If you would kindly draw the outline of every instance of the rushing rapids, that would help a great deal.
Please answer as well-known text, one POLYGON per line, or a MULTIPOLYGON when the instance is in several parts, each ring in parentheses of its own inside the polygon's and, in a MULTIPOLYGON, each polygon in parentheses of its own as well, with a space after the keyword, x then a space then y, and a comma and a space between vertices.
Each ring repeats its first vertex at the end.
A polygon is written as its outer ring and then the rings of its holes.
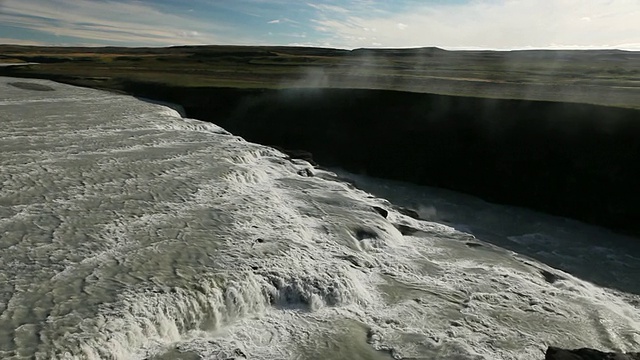
MULTIPOLYGON (((509 231, 484 239, 481 219, 449 213, 455 224, 432 215, 430 206, 442 205, 442 198, 427 198, 425 188, 398 188, 417 210, 416 215, 340 180, 335 174, 289 158, 275 149, 250 143, 214 125, 181 117, 176 110, 130 97, 31 79, 34 86, 10 86, 14 79, 0 78, 0 357, 4 359, 270 359, 416 359, 541 359, 548 345, 626 351, 640 348, 640 295, 632 285, 639 274, 637 248, 596 247, 586 242, 558 264, 526 251, 533 244, 542 253, 546 242, 554 242, 541 225, 536 232, 519 233, 512 222, 509 231), (599 253, 619 271, 616 281, 606 285, 564 263, 587 265, 588 254, 599 253)), ((488 229, 525 213, 515 208, 493 207, 488 229)), ((574 238, 564 230, 552 248, 557 256, 567 238, 577 242, 593 228, 573 224, 574 238)), ((603 244, 615 243, 616 235, 597 229, 603 244)), ((388 185, 368 178, 371 193, 388 185)), ((528 219, 545 223, 546 217, 526 212, 528 219)))

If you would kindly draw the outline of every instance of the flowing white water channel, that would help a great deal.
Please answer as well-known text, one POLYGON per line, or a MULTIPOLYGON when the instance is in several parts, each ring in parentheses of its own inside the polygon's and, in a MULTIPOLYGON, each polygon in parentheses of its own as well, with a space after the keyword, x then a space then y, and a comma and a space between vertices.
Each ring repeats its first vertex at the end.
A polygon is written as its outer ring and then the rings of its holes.
MULTIPOLYGON (((631 285, 637 281, 638 259, 626 250, 604 249, 603 256, 621 263, 620 282, 611 288, 581 273, 575 276, 549 266, 572 270, 529 252, 503 246, 479 235, 483 216, 487 216, 483 229, 512 221, 519 211, 534 220, 543 216, 513 208, 501 219, 500 211, 471 213, 467 203, 447 208, 467 209, 452 218, 468 221, 468 228, 438 219, 417 220, 398 211, 388 202, 338 180, 331 172, 313 168, 304 161, 290 161, 277 150, 244 141, 212 124, 181 118, 175 110, 129 97, 38 80, 26 81, 54 88, 44 92, 9 85, 17 80, 0 77, 0 359, 541 359, 547 345, 630 351, 640 348, 640 297, 631 285), (389 210, 386 219, 372 207, 389 210)), ((423 188, 397 187, 424 216, 430 201, 423 188)), ((540 243, 540 232, 508 233, 515 243, 540 243)), ((579 243, 589 228, 575 223, 563 236, 579 243)), ((366 179, 375 188, 389 184, 366 179)))

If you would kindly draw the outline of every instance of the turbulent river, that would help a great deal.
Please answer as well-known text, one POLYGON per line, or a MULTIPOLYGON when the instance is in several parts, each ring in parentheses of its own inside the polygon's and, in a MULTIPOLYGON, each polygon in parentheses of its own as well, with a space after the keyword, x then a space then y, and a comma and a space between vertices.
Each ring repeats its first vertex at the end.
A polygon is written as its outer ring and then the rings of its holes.
POLYGON ((629 351, 640 349, 640 251, 637 240, 568 220, 516 208, 493 205, 459 194, 310 167, 305 161, 291 160, 277 150, 245 141, 214 125, 181 117, 171 108, 125 96, 38 80, 27 81, 45 86, 27 89, 9 85, 17 80, 0 77, 0 359, 542 359, 547 345, 629 351), (414 208, 420 219, 405 209, 414 208), (357 188, 341 178, 353 179, 357 188))

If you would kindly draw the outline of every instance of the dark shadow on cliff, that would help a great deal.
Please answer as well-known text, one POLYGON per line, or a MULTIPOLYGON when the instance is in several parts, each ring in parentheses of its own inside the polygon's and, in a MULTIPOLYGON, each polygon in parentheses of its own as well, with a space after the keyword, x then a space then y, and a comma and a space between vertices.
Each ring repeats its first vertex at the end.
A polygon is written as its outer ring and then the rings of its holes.
POLYGON ((640 111, 583 104, 460 97, 378 90, 334 89, 295 89, 281 90, 202 88, 175 88, 132 83, 125 91, 143 96, 175 102, 183 106, 189 117, 210 121, 250 141, 283 148, 310 151, 317 162, 325 166, 339 166, 355 172, 469 193, 493 202, 523 206, 604 226, 623 232, 640 234, 640 195, 635 174, 640 172, 640 111))
POLYGON ((553 214, 567 216, 617 229, 640 233, 640 195, 635 174, 640 172, 640 111, 575 104, 453 97, 385 91, 328 90, 290 90, 264 94, 244 100, 231 115, 220 124, 233 133, 259 143, 311 151, 319 164, 337 165, 353 171, 361 171, 371 175, 450 189, 480 196, 490 201, 529 207, 553 214))

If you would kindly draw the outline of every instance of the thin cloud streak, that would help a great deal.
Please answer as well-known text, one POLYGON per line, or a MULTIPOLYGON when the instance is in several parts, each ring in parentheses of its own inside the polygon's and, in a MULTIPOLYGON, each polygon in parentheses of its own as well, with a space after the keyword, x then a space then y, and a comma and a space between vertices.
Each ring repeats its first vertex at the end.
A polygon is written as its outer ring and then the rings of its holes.
POLYGON ((10 44, 23 45, 44 46, 48 45, 49 44, 43 42, 37 41, 27 40, 12 38, 0 37, 0 44, 10 44))
POLYGON ((299 25, 300 23, 297 21, 287 18, 279 18, 266 22, 269 24, 288 24, 291 26, 299 25))
POLYGON ((197 43, 214 43, 220 40, 209 32, 216 30, 211 24, 171 14, 167 14, 151 7, 138 4, 115 2, 100 2, 84 0, 54 0, 44 3, 27 0, 6 0, 3 6, 0 20, 2 24, 29 29, 59 36, 64 36, 93 41, 99 41, 128 44, 157 45, 197 43))

